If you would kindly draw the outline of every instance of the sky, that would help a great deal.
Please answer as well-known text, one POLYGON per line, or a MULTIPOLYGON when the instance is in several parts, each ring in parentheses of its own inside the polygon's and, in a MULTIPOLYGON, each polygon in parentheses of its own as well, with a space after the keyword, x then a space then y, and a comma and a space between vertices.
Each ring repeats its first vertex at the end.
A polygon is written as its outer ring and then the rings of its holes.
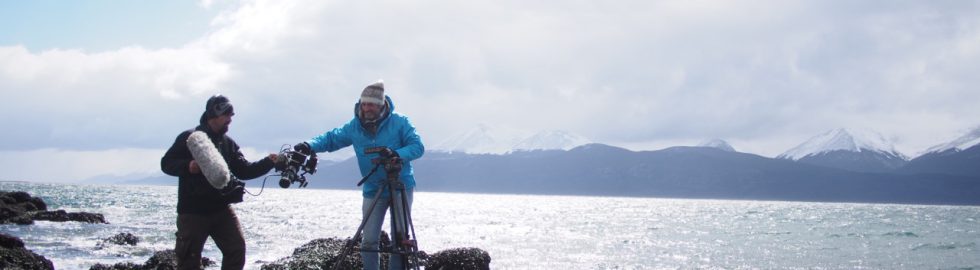
POLYGON ((397 111, 408 116, 428 146, 481 124, 528 130, 565 130, 594 141, 638 151, 697 144, 711 138, 725 139, 738 151, 774 157, 816 135, 841 127, 875 130, 894 142, 896 150, 913 157, 933 145, 948 142, 980 125, 980 1, 462 1, 267 1, 263 0, 149 1, 39 1, 0 1, 0 180, 75 182, 102 177, 140 177, 160 175, 159 159, 181 131, 195 127, 208 97, 219 93, 229 97, 237 110, 229 135, 245 148, 246 156, 255 159, 348 122, 353 116, 353 105, 364 86, 382 79, 397 111))

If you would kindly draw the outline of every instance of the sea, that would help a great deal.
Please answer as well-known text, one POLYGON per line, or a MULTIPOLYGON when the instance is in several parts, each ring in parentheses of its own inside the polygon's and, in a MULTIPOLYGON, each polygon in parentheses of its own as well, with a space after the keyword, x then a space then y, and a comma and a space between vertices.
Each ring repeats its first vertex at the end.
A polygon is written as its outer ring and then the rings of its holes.
MULTIPOLYGON (((426 192, 420 189, 414 196, 413 221, 421 250, 431 253, 458 247, 477 247, 491 254, 491 269, 980 269, 980 206, 954 206, 684 199, 481 194, 426 192)), ((103 213, 109 224, 37 221, 32 225, 0 224, 0 231, 21 238, 29 249, 50 259, 57 269, 88 269, 96 263, 111 264, 122 262, 143 263, 156 251, 174 248, 176 186, 91 185, 2 182, 0 191, 25 191, 46 201, 50 209, 103 213), (136 246, 100 245, 101 240, 125 231, 141 238, 136 246)), ((290 255, 294 249, 316 238, 352 237, 360 221, 361 192, 356 190, 286 189, 267 187, 257 196, 246 195, 245 202, 234 205, 244 230, 247 246, 247 269, 258 269, 265 264, 290 255)), ((220 262, 221 254, 209 239, 203 255, 220 262)), ((248 189, 254 193, 261 191, 257 184, 250 183, 248 189)))

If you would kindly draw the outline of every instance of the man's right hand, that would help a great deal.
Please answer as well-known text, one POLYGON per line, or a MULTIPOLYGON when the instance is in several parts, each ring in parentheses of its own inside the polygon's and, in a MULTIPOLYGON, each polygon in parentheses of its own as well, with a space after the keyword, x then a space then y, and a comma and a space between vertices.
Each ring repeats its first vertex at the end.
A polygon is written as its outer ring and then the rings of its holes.
POLYGON ((195 160, 191 160, 189 164, 189 172, 192 174, 200 174, 201 172, 200 168, 196 161, 195 160))

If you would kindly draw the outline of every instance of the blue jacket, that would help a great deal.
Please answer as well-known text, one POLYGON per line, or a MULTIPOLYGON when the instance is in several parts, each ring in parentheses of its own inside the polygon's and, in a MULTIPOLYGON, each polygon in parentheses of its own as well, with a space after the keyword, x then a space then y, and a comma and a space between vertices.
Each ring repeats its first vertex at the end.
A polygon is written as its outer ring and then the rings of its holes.
MULTIPOLYGON (((388 111, 377 127, 377 133, 373 136, 366 131, 358 117, 359 103, 355 105, 354 118, 344 126, 328 131, 307 141, 314 152, 332 152, 353 145, 354 150, 362 177, 368 175, 375 166, 370 160, 379 157, 379 154, 365 154, 364 150, 372 147, 385 146, 395 151, 403 161, 403 167, 400 174, 400 179, 409 190, 416 185, 411 161, 420 158, 424 152, 424 147, 420 138, 415 129, 406 116, 394 112, 394 106, 390 97, 385 96, 388 106, 388 111)), ((370 178, 366 180, 363 186, 363 197, 368 198, 373 197, 385 178, 386 174, 382 165, 370 178)), ((381 196, 388 197, 387 191, 381 196)))

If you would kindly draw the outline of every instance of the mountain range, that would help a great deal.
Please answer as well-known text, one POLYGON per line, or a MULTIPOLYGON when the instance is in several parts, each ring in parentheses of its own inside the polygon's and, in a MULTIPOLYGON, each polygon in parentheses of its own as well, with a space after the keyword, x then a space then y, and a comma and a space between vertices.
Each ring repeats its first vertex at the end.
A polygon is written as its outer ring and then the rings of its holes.
MULTIPOLYGON (((501 154, 430 150, 420 159, 413 161, 419 191, 619 196, 816 201, 907 203, 980 205, 980 139, 980 129, 972 131, 953 141, 938 145, 913 160, 895 150, 893 144, 876 132, 835 129, 814 137, 774 158, 739 152, 724 140, 712 139, 695 146, 681 146, 652 151, 634 151, 597 143, 584 144, 565 150, 555 146, 546 150, 509 150, 501 154)), ((311 188, 353 189, 361 177, 353 158, 337 162, 321 162, 318 173, 309 177, 311 188)), ((277 179, 270 179, 269 187, 275 187, 277 179)), ((562 133, 542 135, 563 137, 562 133)))
POLYGON ((497 127, 485 124, 479 124, 475 127, 452 135, 448 138, 427 148, 431 150, 443 152, 457 152, 471 154, 504 154, 514 151, 543 150, 568 150, 581 145, 592 143, 588 139, 580 135, 561 130, 546 130, 534 133, 517 129, 502 127, 497 127))

